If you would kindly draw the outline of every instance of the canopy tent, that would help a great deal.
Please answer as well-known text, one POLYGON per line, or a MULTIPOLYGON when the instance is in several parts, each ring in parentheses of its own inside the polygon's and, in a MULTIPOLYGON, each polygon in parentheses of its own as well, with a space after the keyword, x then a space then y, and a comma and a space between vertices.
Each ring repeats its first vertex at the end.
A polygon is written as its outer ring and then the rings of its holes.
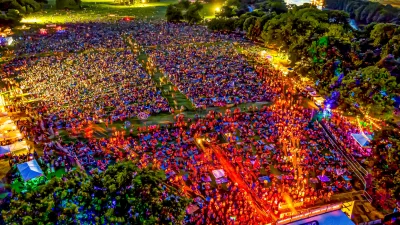
POLYGON ((43 175, 43 172, 35 159, 24 163, 18 164, 17 167, 24 181, 27 181, 32 179, 43 175))
POLYGON ((225 177, 225 173, 223 169, 219 169, 217 170, 213 170, 212 172, 215 178, 218 179, 224 177, 225 177))
POLYGON ((356 134, 354 133, 350 135, 357 141, 357 143, 362 147, 369 147, 370 141, 371 139, 372 141, 372 136, 370 135, 360 134, 356 134))
MULTIPOLYGON (((27 149, 28 147, 28 146, 25 140, 23 141, 16 142, 10 145, 7 145, 9 148, 11 152, 27 149)), ((5 146, 0 146, 3 147, 7 147, 5 146)))
POLYGON ((3 116, 1 117, 0 118, 0 125, 6 124, 13 123, 13 122, 9 116, 3 116))
POLYGON ((15 124, 13 123, 8 123, 0 125, 0 132, 9 131, 16 130, 17 128, 15 124))
POLYGON ((7 146, 0 146, 0 155, 3 155, 11 152, 10 145, 5 145, 7 146))
POLYGON ((19 130, 16 130, 3 134, 0 133, 0 140, 7 140, 18 139, 22 139, 23 136, 22 135, 19 130))

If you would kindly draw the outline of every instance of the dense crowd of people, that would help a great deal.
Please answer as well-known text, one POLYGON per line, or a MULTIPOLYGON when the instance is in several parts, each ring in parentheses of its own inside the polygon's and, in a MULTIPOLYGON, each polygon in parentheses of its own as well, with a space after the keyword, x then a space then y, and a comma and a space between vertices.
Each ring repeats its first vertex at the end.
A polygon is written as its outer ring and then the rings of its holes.
POLYGON ((183 45, 179 44, 168 46, 161 50, 155 50, 150 52, 150 57, 161 70, 177 88, 189 98, 197 108, 204 106, 224 106, 228 104, 237 104, 251 102, 267 101, 271 100, 270 96, 264 91, 262 80, 248 63, 245 57, 237 52, 233 43, 222 43, 224 44, 210 45, 189 44, 183 45))
MULTIPOLYGON (((346 151, 347 152, 357 158, 361 161, 366 159, 367 157, 371 156, 371 148, 363 148, 360 144, 356 142, 352 134, 360 134, 360 128, 356 126, 354 122, 352 123, 345 117, 335 112, 330 119, 324 121, 328 128, 335 137, 346 151)), ((361 130, 367 140, 369 136, 372 139, 370 132, 363 129, 361 130)), ((371 143, 371 140, 367 141, 371 143)))
POLYGON ((161 91, 156 89, 154 82, 135 58, 130 50, 112 52, 111 51, 93 52, 82 54, 71 54, 64 57, 53 56, 49 57, 42 57, 27 64, 27 69, 20 72, 19 76, 22 80, 20 86, 24 91, 31 94, 34 99, 40 99, 40 103, 36 106, 38 113, 45 114, 58 129, 76 127, 86 121, 122 121, 128 118, 136 117, 139 113, 144 112, 150 114, 169 111, 168 101, 161 96, 161 91))
MULTIPOLYGON (((355 182, 345 162, 323 137, 322 129, 310 123, 311 110, 302 106, 302 100, 296 94, 290 80, 270 65, 252 67, 245 56, 237 52, 234 41, 246 45, 240 37, 212 33, 199 26, 187 26, 183 24, 132 22, 122 21, 115 25, 98 23, 68 25, 63 32, 25 36, 20 39, 18 55, 55 51, 63 54, 43 57, 30 57, 13 61, 3 68, 3 77, 17 76, 21 81, 18 87, 30 94, 32 99, 39 99, 39 103, 15 102, 18 106, 27 111, 32 118, 31 123, 26 129, 26 135, 32 138, 36 144, 44 146, 44 152, 39 161, 47 166, 51 172, 60 167, 68 171, 77 165, 90 173, 96 169, 103 171, 112 163, 128 159, 138 159, 141 167, 152 165, 165 171, 169 183, 178 187, 193 198, 197 210, 187 213, 185 224, 235 224, 235 220, 241 223, 255 224, 272 221, 274 217, 294 206, 303 208, 329 202, 334 193, 352 190, 355 182), (95 127, 97 123, 105 123, 107 127, 116 121, 125 121, 141 113, 152 114, 171 111, 168 103, 152 78, 146 71, 124 38, 132 39, 140 46, 145 48, 151 62, 184 94, 198 107, 236 105, 242 103, 272 101, 273 105, 268 107, 228 110, 224 113, 210 111, 203 117, 187 118, 181 114, 174 114, 175 121, 169 125, 151 125, 137 128, 134 133, 115 131, 111 137, 101 139, 85 134, 85 141, 79 140, 67 143, 58 136, 58 131, 66 129, 72 132, 87 127, 95 127), (223 171, 220 178, 214 171, 223 171), (147 48, 156 44, 158 48, 147 48), (260 210, 269 215, 259 214, 260 210)), ((332 123, 332 132, 352 149, 351 141, 346 139, 347 127, 338 128, 332 123)))

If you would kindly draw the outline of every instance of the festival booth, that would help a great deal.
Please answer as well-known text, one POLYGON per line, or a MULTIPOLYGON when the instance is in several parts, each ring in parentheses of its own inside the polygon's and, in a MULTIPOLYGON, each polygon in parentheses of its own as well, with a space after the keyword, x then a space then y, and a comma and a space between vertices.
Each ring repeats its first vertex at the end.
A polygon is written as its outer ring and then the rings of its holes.
POLYGON ((213 170, 212 173, 215 178, 217 184, 220 184, 228 182, 228 180, 225 174, 225 171, 222 169, 216 169, 218 170, 213 170))
POLYGON ((373 137, 370 135, 360 134, 356 134, 354 133, 350 135, 357 141, 357 143, 363 148, 369 148, 370 140, 372 140, 373 137))
POLYGON ((4 124, 0 125, 0 129, 1 133, 3 131, 11 131, 16 130, 17 127, 16 126, 14 123, 6 123, 8 124, 4 124))
POLYGON ((11 150, 9 145, 5 145, 7 146, 0 146, 0 157, 4 157, 2 156, 7 155, 11 153, 11 150))
POLYGON ((19 130, 15 130, 15 131, 6 132, 2 133, 0 133, 0 140, 3 141, 16 141, 22 139, 22 135, 19 130))
POLYGON ((36 160, 35 159, 24 163, 22 163, 17 165, 18 171, 19 171, 21 176, 25 182, 33 179, 39 177, 43 176, 43 172, 40 167, 36 160))
POLYGON ((1 116, 0 119, 0 124, 2 125, 6 124, 13 123, 13 122, 9 116, 1 116))
POLYGON ((8 146, 10 146, 10 151, 14 153, 22 150, 26 150, 28 149, 28 145, 26 141, 24 140, 22 141, 16 142, 8 146))

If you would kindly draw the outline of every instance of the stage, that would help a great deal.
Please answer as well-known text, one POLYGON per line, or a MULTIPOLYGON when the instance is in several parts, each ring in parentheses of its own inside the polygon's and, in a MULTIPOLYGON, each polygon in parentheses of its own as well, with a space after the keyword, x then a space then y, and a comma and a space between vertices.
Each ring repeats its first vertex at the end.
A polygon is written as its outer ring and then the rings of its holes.
POLYGON ((341 225, 355 225, 355 223, 349 219, 345 213, 340 210, 336 210, 331 212, 330 212, 304 219, 295 222, 289 223, 287 224, 291 225, 341 225), (318 223, 312 223, 316 221, 318 223))

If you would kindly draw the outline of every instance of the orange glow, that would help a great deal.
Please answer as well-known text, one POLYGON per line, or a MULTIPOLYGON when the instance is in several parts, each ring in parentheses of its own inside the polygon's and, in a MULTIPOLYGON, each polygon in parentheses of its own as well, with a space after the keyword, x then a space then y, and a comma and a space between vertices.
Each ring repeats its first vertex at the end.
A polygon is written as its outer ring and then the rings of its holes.
POLYGON ((214 146, 213 145, 212 150, 218 160, 221 164, 227 175, 235 184, 235 185, 249 193, 250 199, 251 197, 250 203, 254 202, 256 204, 251 204, 255 211, 259 214, 261 218, 267 222, 271 217, 275 220, 277 220, 277 218, 271 213, 269 213, 268 214, 269 210, 265 205, 261 199, 255 194, 252 191, 247 185, 246 183, 242 178, 236 171, 232 165, 226 158, 223 154, 223 151, 218 146, 214 146))

